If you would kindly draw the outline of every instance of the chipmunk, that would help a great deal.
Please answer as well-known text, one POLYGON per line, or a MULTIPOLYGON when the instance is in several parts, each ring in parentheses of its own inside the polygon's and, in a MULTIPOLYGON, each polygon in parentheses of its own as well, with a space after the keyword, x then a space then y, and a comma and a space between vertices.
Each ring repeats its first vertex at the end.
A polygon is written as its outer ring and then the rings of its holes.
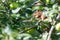
POLYGON ((42 20, 46 19, 47 17, 44 15, 42 11, 38 10, 36 10, 33 15, 35 18, 40 18, 42 20))

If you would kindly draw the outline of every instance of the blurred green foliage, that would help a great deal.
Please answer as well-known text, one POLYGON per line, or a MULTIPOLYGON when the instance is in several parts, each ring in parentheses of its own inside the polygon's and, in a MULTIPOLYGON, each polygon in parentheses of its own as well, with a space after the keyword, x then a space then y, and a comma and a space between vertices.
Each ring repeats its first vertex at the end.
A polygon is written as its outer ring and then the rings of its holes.
MULTIPOLYGON (((56 23, 60 22, 59 17, 56 17, 56 15, 60 13, 60 3, 59 5, 60 1, 60 0, 0 0, 0 40, 45 40, 47 37, 50 29, 53 24, 52 20, 53 22, 53 20, 57 22, 56 23), (35 19, 33 15, 36 10, 39 10, 43 12, 47 18, 42 21, 41 19, 36 18, 35 19)), ((58 40, 60 37, 59 36, 60 34, 58 35, 59 32, 54 29, 51 37, 51 40, 58 40)))

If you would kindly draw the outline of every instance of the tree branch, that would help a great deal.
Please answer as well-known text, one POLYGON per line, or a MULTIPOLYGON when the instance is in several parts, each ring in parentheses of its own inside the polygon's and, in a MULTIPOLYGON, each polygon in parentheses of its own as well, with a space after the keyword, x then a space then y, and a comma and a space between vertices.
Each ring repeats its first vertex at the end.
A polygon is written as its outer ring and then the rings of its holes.
POLYGON ((54 26, 52 26, 49 32, 47 40, 50 40, 51 35, 54 28, 54 26))
POLYGON ((51 40, 51 36, 52 32, 55 27, 54 25, 56 24, 56 21, 54 20, 53 19, 51 28, 48 34, 47 40, 51 40))

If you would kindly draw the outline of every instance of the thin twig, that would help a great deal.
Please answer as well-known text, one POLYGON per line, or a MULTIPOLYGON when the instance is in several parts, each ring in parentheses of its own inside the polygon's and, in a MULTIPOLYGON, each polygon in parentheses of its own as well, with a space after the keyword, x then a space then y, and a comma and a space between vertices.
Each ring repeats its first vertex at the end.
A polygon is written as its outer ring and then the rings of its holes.
POLYGON ((2 12, 6 13, 6 11, 2 10, 0 10, 0 12, 2 12))
POLYGON ((33 28, 38 27, 36 26, 32 26, 28 28, 27 29, 20 32, 20 34, 25 32, 33 28))

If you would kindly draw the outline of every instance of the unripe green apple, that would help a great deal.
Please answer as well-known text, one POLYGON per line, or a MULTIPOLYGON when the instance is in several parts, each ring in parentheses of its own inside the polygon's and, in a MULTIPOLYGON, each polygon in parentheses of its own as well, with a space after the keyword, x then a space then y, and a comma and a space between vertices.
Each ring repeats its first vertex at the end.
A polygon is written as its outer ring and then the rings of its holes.
POLYGON ((13 8, 13 4, 10 4, 10 8, 12 9, 13 8))
POLYGON ((12 9, 19 7, 19 4, 14 2, 9 5, 11 10, 12 9))
POLYGON ((46 3, 49 3, 50 0, 46 0, 46 3))
POLYGON ((56 30, 59 31, 60 31, 60 23, 57 23, 55 27, 56 30))

